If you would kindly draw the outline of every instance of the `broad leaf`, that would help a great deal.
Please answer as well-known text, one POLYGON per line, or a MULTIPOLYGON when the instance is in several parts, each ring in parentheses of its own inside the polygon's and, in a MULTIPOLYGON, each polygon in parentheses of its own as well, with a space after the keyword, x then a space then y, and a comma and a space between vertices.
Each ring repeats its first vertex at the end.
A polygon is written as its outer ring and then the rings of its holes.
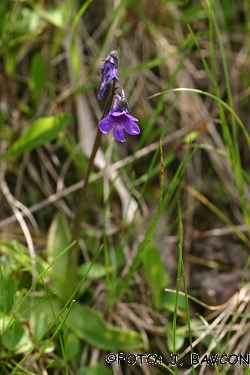
POLYGON ((17 17, 14 22, 9 22, 8 26, 10 31, 18 35, 22 35, 32 33, 34 33, 40 29, 44 28, 46 24, 34 11, 27 7, 22 7, 17 13, 17 17))
POLYGON ((3 334, 8 326, 12 320, 12 317, 8 316, 3 316, 5 317, 0 317, 0 334, 3 334))
MULTIPOLYGON (((175 309, 176 299, 176 293, 169 292, 167 291, 163 291, 162 293, 161 300, 162 308, 174 313, 175 309)), ((182 317, 186 317, 186 299, 184 295, 179 294, 178 298, 178 302, 177 315, 182 317)))
POLYGON ((4 316, 9 313, 13 305, 14 301, 14 295, 16 291, 16 285, 15 281, 11 275, 3 275, 1 272, 0 277, 0 311, 4 316))
MULTIPOLYGON (((70 242, 70 232, 66 218, 60 214, 56 214, 54 218, 50 227, 47 242, 48 263, 50 263, 67 247, 70 242)), ((59 293, 60 296, 63 296, 64 292, 65 285, 67 273, 68 253, 66 253, 58 259, 58 261, 53 265, 51 269, 52 289, 59 293)))
POLYGON ((49 9, 45 9, 45 7, 42 7, 34 4, 34 10, 41 19, 50 23, 56 27, 60 28, 64 28, 67 24, 68 21, 67 21, 70 16, 70 12, 68 12, 67 4, 63 3, 49 9))
POLYGON ((51 117, 41 118, 37 120, 32 124, 29 127, 20 137, 5 153, 2 157, 3 158, 16 155, 28 150, 31 150, 47 142, 49 142, 55 139, 59 133, 63 131, 68 126, 71 119, 71 115, 67 114, 63 114, 51 117))
POLYGON ((84 340, 89 344, 97 348, 109 351, 115 351, 122 350, 130 352, 144 347, 143 341, 140 333, 130 330, 125 330, 113 327, 107 323, 99 313, 87 306, 78 304, 75 304, 67 319, 68 324, 71 330, 80 338, 84 340))
POLYGON ((66 356, 68 360, 72 360, 72 359, 76 358, 79 353, 81 349, 81 346, 80 339, 73 334, 74 333, 69 332, 68 334, 67 332, 67 337, 65 341, 65 348, 66 356))
MULTIPOLYGON (((183 345, 185 340, 185 332, 183 328, 178 326, 176 327, 175 336, 175 353, 182 348, 183 345)), ((173 353, 174 352, 173 343, 173 337, 174 339, 173 332, 173 326, 169 324, 166 327, 166 332, 167 336, 168 346, 169 351, 173 353)))
MULTIPOLYGON (((47 328, 53 321, 55 316, 56 316, 60 313, 61 309, 61 303, 58 298, 59 297, 55 294, 49 296, 49 299, 44 299, 44 297, 36 296, 33 295, 26 299, 22 305, 19 312, 21 314, 25 314, 22 316, 26 319, 30 320, 30 319, 33 313, 34 314, 38 315, 41 311, 45 313, 47 322, 47 328), (32 308, 30 311, 31 304, 32 302, 32 308)), ((32 329, 33 334, 34 333, 34 329, 32 329)), ((40 329, 43 330, 43 328, 40 329)))
POLYGON ((43 55, 41 53, 37 53, 32 59, 31 66, 31 76, 29 84, 32 94, 34 100, 37 105, 45 85, 47 74, 45 62, 43 55))
POLYGON ((198 3, 187 7, 183 12, 181 18, 182 22, 187 23, 203 19, 207 17, 207 14, 205 10, 202 5, 203 4, 198 3))
POLYGON ((30 330, 35 342, 37 341, 42 337, 45 332, 48 325, 48 319, 47 314, 43 311, 40 311, 36 312, 32 312, 30 319, 30 330))
POLYGON ((9 327, 9 328, 4 334, 2 339, 2 343, 8 350, 13 351, 16 353, 19 353, 24 352, 30 349, 33 345, 29 338, 29 333, 25 330, 24 329, 20 322, 17 321, 9 327))
MULTIPOLYGON (((15 272, 23 272, 23 270, 32 272, 32 260, 29 253, 28 249, 19 242, 15 240, 1 239, 0 242, 0 252, 6 256, 6 264, 15 272)), ((38 267, 41 272, 49 266, 42 258, 38 257, 36 261, 38 267)))
POLYGON ((151 243, 147 247, 143 253, 143 263, 147 278, 150 284, 153 296, 153 302, 156 309, 162 309, 161 295, 162 297, 163 288, 166 287, 166 282, 165 271, 164 267, 159 250, 155 245, 151 243))
MULTIPOLYGON (((87 276, 87 278, 93 279, 97 279, 105 276, 106 274, 106 269, 104 265, 100 263, 94 263, 91 268, 87 276)), ((79 267, 78 271, 79 275, 84 276, 87 272, 89 269, 91 265, 91 262, 86 262, 79 267)))

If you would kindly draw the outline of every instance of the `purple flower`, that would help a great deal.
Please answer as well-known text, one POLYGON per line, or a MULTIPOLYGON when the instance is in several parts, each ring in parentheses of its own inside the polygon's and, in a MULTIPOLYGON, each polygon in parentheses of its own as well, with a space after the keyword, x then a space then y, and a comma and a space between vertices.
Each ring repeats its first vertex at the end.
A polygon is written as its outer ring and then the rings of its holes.
POLYGON ((104 61, 105 61, 101 69, 102 77, 98 95, 98 99, 101 100, 103 97, 106 90, 107 86, 110 81, 114 80, 119 83, 119 80, 117 76, 117 71, 118 71, 117 67, 118 63, 118 54, 116 50, 110 52, 104 61))
POLYGON ((99 122, 99 127, 101 132, 105 134, 109 132, 113 127, 113 134, 116 139, 121 142, 125 142, 126 140, 124 137, 124 129, 128 134, 135 135, 140 134, 140 129, 134 121, 138 121, 139 120, 130 115, 129 106, 122 87, 118 86, 121 91, 121 96, 117 91, 115 94, 115 100, 112 108, 107 116, 99 122))

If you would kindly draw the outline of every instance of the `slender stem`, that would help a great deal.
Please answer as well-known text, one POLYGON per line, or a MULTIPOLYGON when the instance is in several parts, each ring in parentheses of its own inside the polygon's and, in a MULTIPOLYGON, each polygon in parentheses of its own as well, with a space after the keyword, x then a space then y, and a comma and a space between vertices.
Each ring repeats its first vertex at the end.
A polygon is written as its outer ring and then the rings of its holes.
POLYGON ((89 161, 87 170, 86 175, 84 179, 83 186, 80 192, 79 200, 78 201, 77 210, 75 215, 73 228, 72 237, 72 241, 74 240, 78 241, 80 236, 81 222, 82 217, 83 213, 85 199, 87 190, 90 173, 93 166, 95 157, 100 144, 101 136, 102 134, 98 127, 91 155, 89 161))
MULTIPOLYGON (((84 180, 82 189, 81 189, 74 221, 72 233, 72 241, 76 241, 75 245, 70 249, 69 256, 67 273, 67 277, 65 281, 65 301, 67 301, 73 292, 77 284, 77 273, 79 257, 79 244, 78 242, 80 237, 81 223, 84 208, 84 204, 86 200, 86 193, 87 191, 90 173, 94 165, 94 161, 97 151, 99 147, 102 134, 97 127, 97 132, 88 165, 87 171, 84 180)), ((114 92, 116 83, 117 82, 113 81, 111 93, 109 96, 105 105, 101 119, 106 117, 110 111, 112 105, 114 92)))

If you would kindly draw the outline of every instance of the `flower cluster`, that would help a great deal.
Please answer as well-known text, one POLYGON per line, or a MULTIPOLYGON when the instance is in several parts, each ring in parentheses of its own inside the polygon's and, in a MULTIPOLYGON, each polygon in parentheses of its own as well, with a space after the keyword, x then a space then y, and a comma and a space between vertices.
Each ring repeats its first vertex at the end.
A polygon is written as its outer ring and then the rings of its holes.
MULTIPOLYGON (((121 142, 125 142, 126 140, 124 137, 124 129, 128 134, 135 135, 140 134, 140 129, 136 123, 137 119, 130 114, 129 106, 123 89, 121 86, 117 86, 114 94, 115 98, 114 103, 110 111, 106 117, 99 122, 99 127, 101 132, 105 134, 109 132, 112 128, 115 139, 121 142)), ((113 81, 120 82, 117 76, 118 68, 118 55, 117 51, 111 51, 108 55, 104 61, 103 66, 101 70, 102 76, 101 84, 99 89, 98 98, 100 101, 103 97, 109 82, 113 81)))

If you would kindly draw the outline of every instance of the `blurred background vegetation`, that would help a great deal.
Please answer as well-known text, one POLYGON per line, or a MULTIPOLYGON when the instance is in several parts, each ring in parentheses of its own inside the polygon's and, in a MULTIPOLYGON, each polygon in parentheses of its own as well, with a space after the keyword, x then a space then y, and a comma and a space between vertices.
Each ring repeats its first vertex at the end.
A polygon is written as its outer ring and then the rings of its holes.
POLYGON ((249 244, 250 210, 249 97, 250 1, 213 0, 172 0, 72 0, 0 0, 0 107, 1 186, 0 235, 1 278, 0 289, 0 374, 71 374, 84 375, 188 373, 226 373, 247 374, 247 360, 241 366, 204 364, 195 368, 191 366, 190 353, 210 354, 239 353, 246 357, 250 347, 249 324, 249 244), (102 61, 113 48, 119 52, 119 76, 126 93, 132 115, 137 118, 142 133, 135 137, 127 135, 125 144, 114 141, 111 134, 102 136, 102 145, 96 157, 88 188, 81 225, 80 252, 79 264, 73 270, 79 284, 69 299, 66 292, 72 280, 68 278, 73 222, 78 205, 79 192, 86 172, 95 134, 105 103, 97 100, 102 61), (106 357, 109 352, 156 354, 161 363, 137 365, 106 363, 106 357), (178 353, 181 366, 171 367, 171 353, 178 353))

